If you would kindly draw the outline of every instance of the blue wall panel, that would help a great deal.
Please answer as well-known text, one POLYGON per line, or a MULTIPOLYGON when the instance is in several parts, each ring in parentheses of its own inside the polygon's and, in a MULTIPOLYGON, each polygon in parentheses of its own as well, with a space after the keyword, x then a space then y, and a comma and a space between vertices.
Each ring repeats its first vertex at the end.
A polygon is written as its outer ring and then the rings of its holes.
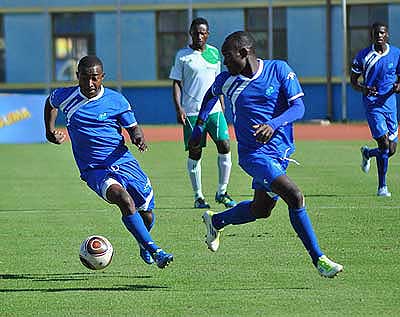
POLYGON ((139 123, 144 124, 176 124, 176 119, 175 108, 172 101, 172 95, 171 88, 167 87, 162 88, 135 88, 123 89, 122 93, 129 100, 132 105, 139 123))
POLYGON ((324 33, 326 29, 325 14, 325 7, 301 7, 297 8, 287 8, 288 57, 288 61, 299 77, 310 76, 316 77, 321 76, 325 76, 325 63, 326 46, 324 33))
POLYGON ((156 47, 155 12, 123 12, 121 21, 122 37, 122 80, 157 80, 156 47))
POLYGON ((48 31, 49 22, 47 16, 40 14, 9 14, 4 17, 5 42, 6 50, 6 81, 10 83, 24 83, 47 82, 48 67, 47 62, 49 58, 48 49, 48 37, 44 36, 48 31))
POLYGON ((226 36, 235 31, 244 29, 244 15, 243 10, 239 9, 221 9, 217 10, 197 10, 197 16, 203 17, 207 19, 209 23, 210 28, 210 32, 209 43, 217 47, 221 52, 221 47, 226 36))
POLYGON ((394 44, 395 46, 400 47, 400 5, 389 5, 389 10, 388 8, 389 14, 389 24, 390 42, 394 44))
POLYGON ((96 13, 95 16, 95 27, 96 49, 96 53, 102 60, 104 64, 104 70, 106 74, 106 79, 111 80, 117 80, 117 66, 118 64, 117 51, 115 48, 117 44, 117 30, 116 15, 108 13, 96 13))
POLYGON ((327 119, 326 98, 326 87, 322 85, 302 85, 303 90, 305 95, 303 99, 305 106, 305 111, 304 120, 319 119, 327 119))
POLYGON ((332 76, 340 77, 343 72, 343 32, 341 15, 341 11, 340 7, 336 6, 332 10, 332 68, 332 76))

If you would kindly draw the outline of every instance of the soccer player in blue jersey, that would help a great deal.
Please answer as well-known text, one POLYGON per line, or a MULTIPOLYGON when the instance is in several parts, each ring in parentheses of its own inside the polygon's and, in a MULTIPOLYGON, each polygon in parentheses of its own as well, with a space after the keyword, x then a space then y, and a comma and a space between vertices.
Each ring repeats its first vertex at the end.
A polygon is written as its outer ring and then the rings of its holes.
POLYGON ((194 149, 188 148, 188 142, 199 111, 205 93, 220 72, 221 64, 219 50, 208 44, 209 25, 206 19, 199 17, 193 20, 190 28, 191 44, 177 52, 174 63, 169 76, 173 81, 173 98, 177 115, 177 120, 183 127, 185 150, 189 152, 187 162, 187 169, 194 193, 194 208, 210 208, 202 191, 202 172, 201 165, 202 147, 206 147, 206 135, 209 134, 216 145, 218 153, 217 159, 218 173, 218 185, 215 197, 215 201, 231 208, 237 203, 228 195, 227 190, 231 169, 231 156, 228 126, 224 114, 224 104, 222 96, 213 98, 214 105, 206 122, 202 137, 201 147, 194 149))
POLYGON ((143 133, 135 118, 134 113, 128 101, 118 92, 103 87, 102 83, 104 78, 103 65, 100 59, 95 56, 85 56, 79 61, 77 75, 79 82, 78 86, 55 89, 46 100, 44 111, 44 116, 46 131, 46 136, 49 142, 60 144, 65 141, 66 136, 62 131, 55 128, 55 123, 59 109, 65 115, 67 128, 71 141, 73 153, 81 177, 91 189, 107 202, 118 206, 122 214, 122 220, 126 228, 138 242, 142 259, 148 264, 156 263, 159 268, 165 268, 173 259, 173 255, 166 252, 156 245, 149 232, 154 225, 155 217, 153 212, 154 204, 153 190, 149 179, 125 144, 121 128, 125 128, 133 142, 141 153, 147 149, 143 133))
POLYGON ((223 43, 222 52, 227 71, 220 74, 205 95, 200 112, 189 143, 193 147, 199 146, 199 141, 204 122, 210 109, 209 101, 215 96, 222 94, 231 101, 234 114, 234 125, 238 146, 239 165, 253 178, 252 185, 254 192, 253 200, 240 202, 235 207, 219 213, 207 211, 203 214, 203 220, 206 226, 206 242, 210 251, 218 251, 220 234, 224 227, 231 224, 236 225, 252 222, 259 218, 266 218, 270 216, 279 196, 285 201, 288 206, 291 224, 311 257, 313 263, 323 277, 333 277, 343 270, 343 266, 330 260, 320 249, 310 220, 307 214, 303 195, 299 188, 286 174, 288 163, 293 160, 288 157, 295 151, 292 122, 301 118, 304 113, 303 92, 296 75, 286 62, 277 60, 261 60, 256 57, 254 38, 247 32, 239 31, 229 35, 223 43))
POLYGON ((362 171, 368 174, 370 167, 370 157, 376 157, 378 176, 378 186, 377 195, 383 197, 390 197, 391 195, 387 187, 386 178, 389 158, 395 153, 398 140, 398 128, 396 98, 396 93, 400 93, 400 49, 388 44, 389 34, 387 25, 383 23, 377 22, 372 25, 372 38, 373 44, 359 52, 353 61, 351 71, 351 83, 353 88, 363 93, 363 102, 367 120, 372 136, 377 143, 378 147, 371 149, 366 145, 361 147, 362 162, 361 167, 362 171), (358 82, 361 75, 363 79, 362 83, 358 82))

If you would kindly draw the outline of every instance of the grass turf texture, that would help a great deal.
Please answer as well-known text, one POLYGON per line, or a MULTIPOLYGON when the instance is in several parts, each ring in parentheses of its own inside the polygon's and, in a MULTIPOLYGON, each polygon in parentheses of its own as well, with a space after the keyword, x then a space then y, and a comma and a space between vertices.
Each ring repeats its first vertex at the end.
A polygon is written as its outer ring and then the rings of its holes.
MULTIPOLYGON (((215 254, 208 251, 204 242, 204 227, 201 221, 202 210, 193 209, 193 198, 186 170, 186 157, 181 143, 169 142, 150 144, 150 151, 142 154, 131 148, 152 181, 156 197, 157 224, 152 233, 156 241, 175 256, 174 262, 164 270, 144 264, 138 255, 138 247, 121 223, 119 210, 101 200, 80 181, 69 145, 0 145, 0 250, 0 316, 7 316, 229 316, 276 316, 291 315, 306 316, 335 315, 339 316, 400 315, 399 239, 400 203, 399 155, 390 160, 388 183, 393 196, 389 198, 376 198, 376 168, 374 160, 369 175, 362 174, 359 167, 361 142, 299 142, 294 156, 302 166, 290 165, 288 173, 305 193, 307 206, 322 248, 328 256, 344 265, 346 271, 333 280, 320 277, 290 225, 286 205, 280 200, 269 220, 260 220, 247 225, 227 227, 223 234, 220 249, 215 254), (92 233, 106 236, 114 246, 115 256, 110 266, 103 271, 92 272, 79 262, 78 253, 80 242, 92 233)), ((203 155, 203 185, 205 194, 215 211, 223 210, 213 202, 217 180, 215 147, 210 142, 203 155)), ((237 165, 236 150, 234 150, 232 176, 228 192, 238 201, 252 198, 251 181, 237 165)))

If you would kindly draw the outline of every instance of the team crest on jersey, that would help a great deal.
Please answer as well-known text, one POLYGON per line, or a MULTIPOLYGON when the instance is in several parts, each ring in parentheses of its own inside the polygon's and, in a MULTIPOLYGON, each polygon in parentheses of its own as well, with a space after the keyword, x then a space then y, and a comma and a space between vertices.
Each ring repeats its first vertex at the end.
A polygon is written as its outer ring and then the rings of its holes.
POLYGON ((294 80, 296 76, 297 75, 293 72, 290 72, 287 76, 286 80, 287 79, 294 80))
POLYGON ((107 119, 107 113, 105 112, 100 114, 99 114, 97 118, 99 121, 105 121, 103 120, 107 119))
POLYGON ((266 96, 271 96, 274 91, 274 87, 273 86, 269 86, 266 90, 265 92, 266 96))
POLYGON ((394 66, 394 64, 392 62, 388 64, 388 69, 392 69, 394 66))

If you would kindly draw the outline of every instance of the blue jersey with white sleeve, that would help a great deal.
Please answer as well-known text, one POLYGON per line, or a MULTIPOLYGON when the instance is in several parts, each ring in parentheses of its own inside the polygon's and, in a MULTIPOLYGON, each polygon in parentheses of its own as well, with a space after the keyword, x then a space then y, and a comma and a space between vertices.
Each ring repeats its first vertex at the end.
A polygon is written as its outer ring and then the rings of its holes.
POLYGON ((259 66, 257 71, 251 79, 241 75, 233 76, 228 72, 222 72, 216 79, 214 83, 211 87, 212 94, 217 95, 222 94, 229 99, 232 105, 234 117, 234 127, 236 136, 238 143, 238 150, 239 156, 254 153, 266 154, 278 158, 288 158, 294 151, 293 128, 292 123, 286 123, 276 128, 274 134, 270 140, 265 144, 256 141, 253 125, 269 123, 273 119, 277 117, 287 110, 290 106, 290 102, 300 97, 305 96, 296 75, 286 62, 278 60, 258 60, 259 66))
POLYGON ((364 49, 359 52, 353 61, 351 70, 355 73, 363 76, 363 85, 371 87, 376 87, 378 95, 376 96, 363 96, 363 101, 366 107, 381 107, 387 111, 396 111, 396 97, 392 90, 394 85, 397 81, 397 76, 400 75, 400 49, 396 47, 386 44, 387 48, 385 52, 381 54, 376 51, 373 45, 364 49))
POLYGON ((66 124, 72 145, 73 154, 81 174, 81 178, 85 180, 85 170, 97 168, 105 168, 131 161, 135 159, 126 146, 124 140, 122 133, 122 127, 126 128, 134 126, 137 124, 134 114, 129 103, 126 98, 117 92, 102 86, 99 94, 93 98, 89 99, 81 93, 79 86, 74 87, 60 88, 53 91, 50 95, 49 99, 51 106, 56 108, 62 111, 66 119, 66 124))

